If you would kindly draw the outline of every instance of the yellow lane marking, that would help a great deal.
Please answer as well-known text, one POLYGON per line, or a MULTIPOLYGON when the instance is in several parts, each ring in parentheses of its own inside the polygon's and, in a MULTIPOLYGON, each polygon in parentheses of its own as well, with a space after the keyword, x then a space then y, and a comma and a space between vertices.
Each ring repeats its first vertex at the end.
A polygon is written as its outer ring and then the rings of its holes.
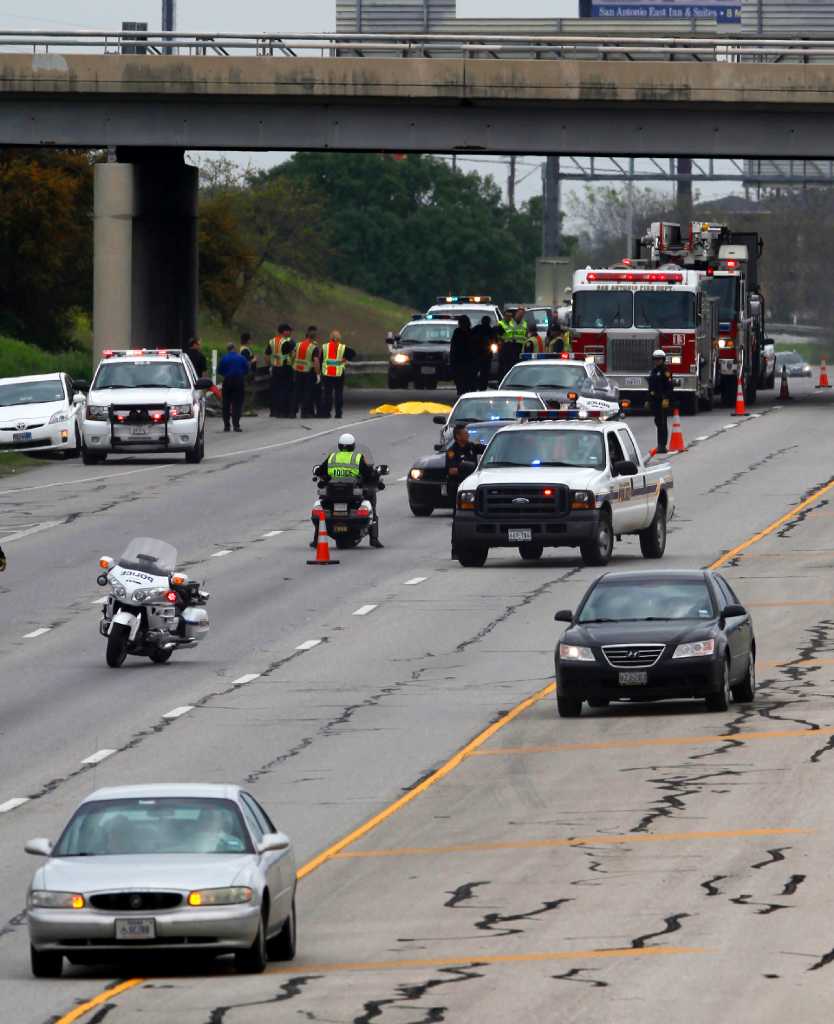
POLYGON ((834 479, 825 485, 762 530, 724 554, 710 565, 710 569, 717 569, 730 562, 758 542, 771 534, 790 521, 834 488, 834 479))
POLYGON ((789 660, 788 661, 764 660, 757 659, 757 666, 768 668, 790 668, 825 665, 834 665, 834 659, 815 659, 811 659, 789 660))
POLYGON ((712 951, 702 947, 657 946, 653 947, 541 952, 514 954, 492 954, 390 961, 351 962, 323 964, 297 964, 289 967, 267 968, 267 974, 330 973, 345 971, 369 971, 429 968, 433 967, 544 962, 579 959, 635 958, 641 957, 703 954, 712 951))
POLYGON ((132 978, 105 990, 95 997, 77 1006, 71 1011, 59 1018, 56 1024, 72 1024, 86 1014, 100 1005, 130 989, 142 984, 145 979, 141 978, 132 978))
POLYGON ((712 744, 729 740, 738 740, 744 742, 799 737, 806 737, 810 738, 834 734, 834 727, 822 727, 818 729, 797 729, 731 733, 707 735, 660 737, 603 741, 491 748, 474 752, 468 756, 475 757, 488 757, 545 753, 558 753, 575 751, 627 749, 633 748, 712 744))
POLYGON ((448 846, 400 848, 362 851, 347 851, 336 855, 341 859, 354 859, 447 854, 466 852, 572 847, 678 842, 749 837, 766 837, 786 835, 804 835, 813 833, 815 829, 791 828, 754 828, 719 831, 705 831, 649 835, 641 834, 605 835, 564 838, 453 844, 448 846))

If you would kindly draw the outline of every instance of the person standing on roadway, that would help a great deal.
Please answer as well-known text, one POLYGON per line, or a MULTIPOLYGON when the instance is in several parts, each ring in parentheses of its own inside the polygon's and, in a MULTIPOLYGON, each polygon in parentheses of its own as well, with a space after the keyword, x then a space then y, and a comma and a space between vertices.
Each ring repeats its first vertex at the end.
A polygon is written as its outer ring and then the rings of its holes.
POLYGON ((453 507, 458 488, 463 479, 474 469, 478 461, 480 449, 470 441, 467 425, 459 424, 454 427, 452 444, 446 451, 446 463, 449 495, 453 500, 453 507))
POLYGON ((524 307, 519 307, 509 321, 504 321, 504 339, 501 351, 501 367, 500 376, 502 377, 519 361, 522 349, 528 335, 528 325, 524 317, 526 311, 524 307))
POLYGON ((471 328, 471 322, 468 316, 464 314, 457 318, 458 327, 453 332, 450 344, 449 359, 450 370, 459 396, 473 388, 476 371, 474 363, 474 341, 471 328))
POLYGON ((249 370, 249 362, 237 351, 234 343, 228 343, 227 351, 220 361, 218 368, 219 373, 223 376, 222 396, 222 410, 224 425, 224 432, 230 432, 230 419, 235 432, 241 432, 240 420, 245 396, 245 383, 249 370))
POLYGON ((657 430, 657 453, 667 453, 668 431, 668 417, 672 402, 674 390, 674 384, 671 371, 666 367, 666 354, 662 349, 658 349, 653 352, 654 366, 648 378, 649 399, 647 405, 653 414, 657 430))
MULTIPOLYGON (((353 481, 363 487, 363 492, 371 504, 373 517, 369 538, 370 545, 375 548, 384 548, 379 538, 379 519, 377 511, 377 492, 385 487, 384 482, 379 479, 375 469, 367 460, 362 452, 356 452, 356 438, 348 432, 339 437, 337 450, 329 454, 326 458, 313 472, 320 481, 353 481)), ((315 547, 318 540, 319 524, 320 520, 316 519, 315 532, 311 547, 315 547)))
POLYGON ((278 328, 277 334, 268 342, 265 351, 268 364, 271 368, 270 389, 270 417, 290 417, 294 415, 292 408, 293 388, 293 356, 295 344, 292 338, 292 327, 286 323, 281 323, 278 328))
POLYGON ((193 367, 198 378, 205 378, 207 369, 207 360, 201 349, 201 339, 196 336, 190 339, 187 349, 185 350, 185 354, 189 359, 193 367))
POLYGON ((294 413, 299 413, 303 417, 314 417, 316 412, 316 380, 320 372, 320 358, 321 354, 316 342, 316 327, 308 327, 306 335, 296 347, 293 361, 294 377, 293 389, 294 393, 294 413))
POLYGON ((333 330, 329 339, 322 348, 321 372, 322 376, 322 397, 318 415, 324 418, 330 418, 335 399, 335 418, 342 418, 343 410, 344 377, 346 363, 356 358, 356 352, 342 343, 340 331, 333 330))
POLYGON ((239 350, 241 355, 249 362, 251 372, 255 371, 257 364, 257 359, 251 341, 251 335, 248 331, 240 334, 240 346, 239 350))
POLYGON ((475 375, 474 386, 481 390, 487 390, 489 385, 489 379, 492 357, 492 345, 495 341, 497 336, 497 328, 493 325, 489 316, 484 314, 479 323, 472 330, 472 347, 475 375))
POLYGON ((547 350, 547 346, 545 341, 538 332, 534 323, 532 324, 527 321, 528 332, 527 336, 522 343, 522 353, 527 354, 537 355, 544 354, 547 350))

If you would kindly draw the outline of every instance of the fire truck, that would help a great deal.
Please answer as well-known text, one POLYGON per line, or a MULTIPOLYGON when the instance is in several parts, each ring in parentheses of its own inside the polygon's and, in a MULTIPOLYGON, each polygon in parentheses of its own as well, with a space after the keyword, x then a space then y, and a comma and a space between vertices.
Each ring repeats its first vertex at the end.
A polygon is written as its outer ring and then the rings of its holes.
POLYGON ((695 414, 699 407, 711 408, 716 395, 726 404, 734 403, 739 372, 743 378, 747 402, 754 402, 758 386, 764 383, 764 302, 757 288, 757 263, 762 247, 757 234, 732 233, 726 225, 692 222, 683 235, 680 225, 658 221, 635 245, 634 256, 609 269, 578 271, 574 278, 572 338, 575 354, 593 358, 633 400, 645 397, 652 350, 662 348, 674 373, 682 411, 695 414))

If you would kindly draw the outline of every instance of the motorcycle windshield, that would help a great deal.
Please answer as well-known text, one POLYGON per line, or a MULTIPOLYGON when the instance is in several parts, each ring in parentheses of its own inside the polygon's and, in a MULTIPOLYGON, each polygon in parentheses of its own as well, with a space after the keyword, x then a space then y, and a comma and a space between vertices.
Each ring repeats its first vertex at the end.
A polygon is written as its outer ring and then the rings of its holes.
POLYGON ((128 545, 119 559, 119 565, 123 568, 130 569, 158 576, 168 576, 175 570, 177 561, 177 550, 171 545, 166 542, 151 538, 134 538, 128 545))

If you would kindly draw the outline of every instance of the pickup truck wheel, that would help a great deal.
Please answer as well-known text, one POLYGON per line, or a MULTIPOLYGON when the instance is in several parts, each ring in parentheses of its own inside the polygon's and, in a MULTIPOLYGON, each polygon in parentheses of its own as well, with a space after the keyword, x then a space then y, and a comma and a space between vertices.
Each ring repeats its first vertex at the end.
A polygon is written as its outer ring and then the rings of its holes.
POLYGON ((642 556, 646 558, 660 558, 664 556, 667 536, 667 524, 666 507, 662 502, 658 502, 653 520, 649 527, 638 534, 642 556))
POLYGON ((580 553, 585 564, 591 566, 605 566, 609 561, 613 551, 614 539, 611 522, 608 513, 602 513, 599 518, 593 539, 580 545, 580 553))
POLYGON ((581 716, 582 704, 581 700, 557 695, 557 708, 559 717, 566 718, 576 718, 581 716))
POLYGON ((519 555, 525 560, 536 560, 540 559, 543 553, 543 545, 536 542, 527 542, 519 545, 519 555))
POLYGON ((488 555, 488 547, 469 547, 465 548, 457 547, 455 553, 460 564, 464 567, 482 567, 486 562, 488 555))

